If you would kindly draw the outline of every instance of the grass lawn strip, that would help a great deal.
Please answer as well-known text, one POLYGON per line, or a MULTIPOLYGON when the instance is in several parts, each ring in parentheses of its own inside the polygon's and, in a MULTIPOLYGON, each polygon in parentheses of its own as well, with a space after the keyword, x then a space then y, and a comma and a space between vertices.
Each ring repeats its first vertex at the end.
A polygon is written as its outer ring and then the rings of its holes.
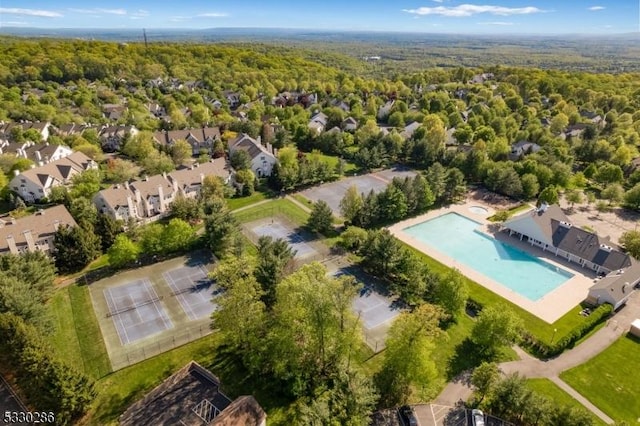
POLYGON ((630 424, 636 424, 640 416, 640 370, 636 367, 640 365, 640 339, 628 336, 623 336, 612 345, 586 363, 562 373, 561 378, 591 402, 616 421, 624 421, 630 424))
POLYGON ((266 199, 269 197, 264 192, 260 192, 256 191, 252 195, 244 197, 232 198, 226 199, 227 207, 228 205, 229 210, 235 210, 258 202, 266 199))
POLYGON ((527 385, 530 389, 554 402, 559 405, 579 408, 590 414, 590 417, 594 420, 594 425, 601 426, 607 425, 601 419, 592 413, 570 395, 560 388, 554 383, 547 379, 527 379, 527 385))
POLYGON ((286 199, 277 199, 267 203, 235 213, 234 215, 239 222, 243 223, 265 218, 282 215, 297 225, 302 226, 306 224, 309 216, 309 214, 297 206, 292 202, 286 199))
POLYGON ((70 285, 57 291, 49 303, 55 326, 55 331, 47 337, 58 354, 70 364, 79 369, 92 378, 97 379, 111 373, 110 364, 100 330, 92 306, 87 286, 70 285))

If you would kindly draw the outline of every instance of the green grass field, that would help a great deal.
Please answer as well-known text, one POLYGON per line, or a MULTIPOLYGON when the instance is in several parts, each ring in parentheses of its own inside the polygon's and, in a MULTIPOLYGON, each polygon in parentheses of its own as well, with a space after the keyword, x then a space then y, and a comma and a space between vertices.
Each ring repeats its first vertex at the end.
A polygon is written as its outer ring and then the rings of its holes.
MULTIPOLYGON (((562 317, 552 324, 547 323, 539 318, 500 296, 494 293, 472 280, 465 277, 469 292, 470 298, 476 301, 484 306, 495 305, 507 307, 519 315, 523 320, 528 331, 540 340, 547 342, 556 341, 568 333, 579 324, 586 319, 578 313, 582 310, 582 306, 576 306, 562 317)), ((407 248, 421 258, 429 267, 433 271, 440 273, 446 273, 450 268, 407 244, 400 242, 407 248)))
POLYGON ((301 226, 306 224, 309 214, 287 199, 279 198, 263 204, 243 210, 234 214, 237 220, 242 223, 279 215, 283 215, 284 216, 297 225, 301 226))
POLYGON ((79 368, 92 378, 97 379, 111 372, 111 366, 89 295, 88 287, 74 284, 60 289, 56 292, 49 303, 50 310, 55 324, 55 332, 47 337, 58 354, 72 365, 79 368))
POLYGON ((268 194, 264 192, 260 192, 256 191, 252 195, 244 197, 230 198, 226 200, 227 205, 230 210, 234 210, 251 205, 253 204, 269 198, 268 194))
POLYGON ((570 395, 560 388, 554 383, 547 379, 530 379, 526 381, 528 387, 535 392, 562 406, 569 406, 581 409, 590 414, 596 426, 603 426, 606 424, 598 417, 590 412, 581 404, 570 395))
POLYGON ((629 336, 623 336, 607 349, 586 363, 562 373, 560 377, 600 409, 616 421, 623 421, 629 424, 636 424, 640 418, 640 370, 636 367, 640 366, 640 339, 629 336))

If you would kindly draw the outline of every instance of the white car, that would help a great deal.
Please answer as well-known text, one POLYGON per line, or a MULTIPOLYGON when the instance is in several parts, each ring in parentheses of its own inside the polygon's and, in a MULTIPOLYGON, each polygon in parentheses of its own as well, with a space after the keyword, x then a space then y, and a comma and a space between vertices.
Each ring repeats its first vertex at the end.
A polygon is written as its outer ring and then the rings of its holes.
POLYGON ((484 415, 482 411, 477 409, 473 409, 472 412, 472 416, 473 426, 485 426, 484 415))

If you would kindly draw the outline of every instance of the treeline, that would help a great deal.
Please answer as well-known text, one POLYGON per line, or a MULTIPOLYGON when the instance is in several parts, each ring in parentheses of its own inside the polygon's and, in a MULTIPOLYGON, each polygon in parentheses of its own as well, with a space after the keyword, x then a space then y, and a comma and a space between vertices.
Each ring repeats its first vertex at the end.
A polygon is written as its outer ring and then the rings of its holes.
POLYGON ((55 417, 55 424, 70 424, 84 413, 95 396, 92 380, 58 357, 43 336, 53 332, 53 323, 46 304, 52 294, 54 286, 55 268, 51 259, 40 252, 17 255, 7 254, 0 257, 0 358, 4 370, 16 378, 16 383, 27 398, 28 404, 42 412, 51 411, 55 417))

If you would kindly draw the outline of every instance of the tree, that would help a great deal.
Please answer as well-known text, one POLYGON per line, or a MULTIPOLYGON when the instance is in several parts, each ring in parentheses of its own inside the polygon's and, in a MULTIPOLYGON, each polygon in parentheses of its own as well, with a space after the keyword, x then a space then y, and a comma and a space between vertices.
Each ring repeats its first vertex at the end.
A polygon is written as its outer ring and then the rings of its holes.
POLYGON ((57 268, 64 273, 68 273, 77 271, 83 268, 100 255, 101 250, 100 238, 91 231, 86 230, 80 226, 72 226, 63 225, 58 228, 54 238, 54 250, 53 252, 57 268))
POLYGON ((460 170, 456 168, 449 168, 446 173, 445 190, 445 199, 450 202, 454 202, 459 200, 466 192, 466 186, 464 176, 460 170))
POLYGON ((75 175, 72 178, 72 185, 71 194, 72 198, 85 197, 83 198, 91 199, 100 189, 100 184, 102 180, 102 175, 100 171, 91 169, 75 175))
POLYGON ((171 147, 171 156, 175 165, 178 166, 185 163, 192 158, 193 153, 193 149, 191 145, 187 141, 182 139, 177 139, 171 147))
POLYGON ((609 205, 616 204, 620 203, 624 198, 624 190, 622 186, 618 183, 614 183, 608 185, 600 194, 603 199, 608 200, 609 205))
POLYGON ((94 228, 95 233, 100 236, 103 253, 114 243, 116 236, 122 232, 124 228, 122 220, 117 220, 108 214, 99 214, 94 228))
POLYGON ((631 208, 636 210, 640 209, 640 183, 639 183, 625 193, 624 197, 624 201, 627 206, 631 208))
POLYGON ((204 177, 202 182, 199 194, 199 199, 205 201, 214 198, 218 198, 222 199, 225 194, 224 188, 225 186, 224 182, 219 176, 208 175, 204 177))
POLYGON ((335 278, 328 276, 325 268, 319 262, 305 265, 297 271, 284 278, 277 287, 276 302, 273 308, 273 326, 270 332, 270 357, 275 377, 288 386, 288 390, 311 395, 315 389, 330 385, 338 373, 348 365, 357 348, 361 343, 359 331, 360 324, 352 310, 352 301, 356 294, 357 288, 349 277, 335 278))
POLYGON ((156 223, 152 223, 140 228, 139 237, 139 242, 143 253, 147 255, 156 255, 162 253, 164 247, 162 239, 163 229, 163 225, 156 223))
POLYGON ((411 313, 403 312, 396 319, 389 330, 386 342, 385 356, 381 370, 375 378, 382 397, 382 402, 386 407, 405 404, 416 390, 424 398, 434 387, 434 381, 437 376, 435 363, 432 358, 432 353, 434 346, 433 339, 442 333, 438 326, 444 315, 443 310, 433 305, 423 304, 411 313))
POLYGON ((71 200, 69 211, 78 224, 86 229, 92 230, 97 222, 98 218, 98 212, 96 206, 89 199, 82 197, 77 197, 71 200))
POLYGON ((141 168, 131 161, 118 158, 111 158, 106 162, 106 167, 104 171, 105 179, 110 182, 117 184, 127 182, 134 179, 139 176, 141 168))
POLYGON ((237 183, 241 186, 241 195, 248 196, 253 194, 255 190, 255 183, 256 179, 255 175, 252 170, 248 169, 244 169, 236 172, 235 178, 237 183))
POLYGON ((120 268, 129 264, 136 260, 141 251, 139 245, 132 241, 124 234, 119 234, 115 239, 114 243, 107 251, 110 265, 116 268, 120 268))
POLYGON ((237 171, 251 168, 251 159, 246 151, 239 149, 233 152, 230 157, 230 163, 233 168, 237 171))
POLYGON ((518 341, 523 325, 522 320, 514 313, 508 309, 500 309, 490 306, 484 308, 479 315, 475 324, 472 330, 471 337, 472 342, 476 344, 479 350, 487 356, 495 356, 502 347, 510 345, 518 341))
POLYGON ((34 289, 26 282, 15 275, 11 275, 4 271, 0 272, 0 313, 10 313, 18 316, 24 320, 28 324, 32 325, 42 332, 50 332, 52 328, 52 323, 50 314, 47 308, 45 294, 34 289))
POLYGON ((261 286, 263 295, 262 299, 267 307, 271 308, 275 302, 276 296, 276 286, 284 277, 287 272, 291 272, 295 253, 284 239, 274 239, 269 236, 263 236, 258 239, 258 263, 255 269, 254 274, 257 281, 261 286))
POLYGON ((540 193, 538 197, 537 204, 539 206, 543 203, 550 205, 558 203, 559 199, 559 195, 556 187, 552 185, 543 189, 540 193))
POLYGON ((333 215, 330 207, 324 200, 320 200, 314 203, 307 225, 312 231, 326 234, 333 229, 333 215))
POLYGON ((474 369, 471 378, 471 384, 480 395, 480 399, 477 404, 479 404, 484 400, 485 396, 491 392, 500 378, 500 371, 497 365, 492 362, 482 362, 479 366, 474 369))
POLYGON ((408 210, 407 199, 404 193, 394 185, 388 185, 386 189, 379 194, 377 198, 378 210, 381 220, 389 222, 397 221, 406 217, 408 210))
POLYGON ((365 229, 354 226, 350 226, 340 234, 340 245, 347 250, 349 250, 357 253, 367 240, 368 234, 365 229))
POLYGON ((441 200, 445 193, 446 189, 446 171, 444 167, 439 163, 435 163, 429 167, 426 172, 426 180, 430 188, 432 194, 435 198, 435 200, 441 200))
POLYGON ((623 232, 620 238, 620 243, 627 252, 636 259, 640 259, 640 231, 634 230, 623 232))
POLYGON ((468 291, 464 277, 460 272, 455 269, 451 269, 448 273, 435 280, 433 291, 434 302, 439 305, 450 318, 455 319, 465 307, 468 296, 468 291))
POLYGON ((575 204, 579 204, 583 202, 584 200, 583 194, 581 191, 577 190, 570 190, 565 193, 565 197, 566 201, 570 204, 571 209, 573 209, 575 204))
POLYGON ((523 193, 523 198, 527 199, 527 200, 535 198, 538 194, 539 190, 539 185, 538 180, 536 175, 531 173, 527 173, 521 176, 521 181, 523 193))
MULTIPOLYGON (((264 367, 261 355, 265 348, 264 341, 267 331, 268 319, 266 313, 266 308, 262 299, 263 294, 259 284, 251 274, 231 276, 226 276, 231 279, 224 281, 225 292, 215 301, 219 308, 212 315, 212 327, 218 331, 223 342, 228 347, 235 353, 239 354, 245 367, 251 372, 257 373, 264 367)), ((217 270, 222 269, 230 262, 235 262, 236 258, 226 258, 218 265, 217 270)), ((243 271, 234 263, 233 270, 239 272, 243 271)))
POLYGON ((386 279, 390 278, 397 268, 406 251, 395 237, 386 229, 370 231, 367 239, 361 251, 365 256, 362 263, 365 268, 374 275, 386 279))
POLYGON ((235 218, 228 209, 224 200, 219 198, 212 198, 207 209, 208 213, 205 219, 205 238, 209 247, 210 247, 216 256, 220 257, 228 251, 234 248, 237 241, 236 237, 239 232, 239 227, 235 218))
POLYGON ((598 168, 593 178, 598 182, 602 184, 609 184, 621 182, 623 181, 624 175, 622 169, 617 165, 609 163, 605 163, 598 168))
POLYGON ((362 196, 355 185, 353 185, 348 188, 340 202, 340 208, 341 214, 343 218, 350 223, 353 223, 354 219, 359 215, 364 203, 362 196))
POLYGON ((174 164, 171 158, 163 152, 154 151, 149 155, 140 160, 146 174, 153 175, 165 173, 169 173, 175 169, 174 164))
POLYGON ((179 194, 170 205, 170 210, 173 216, 184 221, 190 222, 198 220, 202 217, 202 211, 201 206, 197 199, 183 196, 184 195, 179 194))
POLYGON ((170 220, 168 224, 163 229, 161 238, 163 253, 169 253, 186 249, 191 244, 192 244, 195 238, 195 230, 185 221, 179 218, 175 218, 170 220))

